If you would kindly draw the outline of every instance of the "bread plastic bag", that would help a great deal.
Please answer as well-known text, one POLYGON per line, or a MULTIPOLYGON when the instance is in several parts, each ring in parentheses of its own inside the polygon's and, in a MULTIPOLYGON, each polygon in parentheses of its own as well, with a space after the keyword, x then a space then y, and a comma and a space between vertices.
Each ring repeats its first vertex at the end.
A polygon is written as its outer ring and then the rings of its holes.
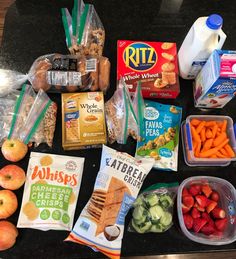
POLYGON ((129 109, 128 100, 126 94, 125 86, 122 86, 116 90, 114 94, 105 104, 105 114, 107 126, 108 136, 108 142, 110 143, 114 143, 115 141, 120 144, 126 144, 126 143, 128 136, 128 127, 129 113, 129 109))
POLYGON ((28 77, 34 89, 37 91, 40 89, 50 92, 66 92, 89 91, 106 91, 109 86, 110 67, 110 63, 108 59, 104 57, 99 58, 93 57, 80 57, 73 55, 49 54, 40 57, 36 59, 30 69, 28 77))
POLYGON ((18 137, 26 121, 27 117, 34 102, 36 97, 36 94, 33 89, 31 85, 24 84, 21 91, 19 96, 14 106, 14 111, 12 119, 10 131, 8 137, 10 139, 14 139, 18 137))
POLYGON ((31 108, 24 125, 19 133, 18 138, 19 139, 26 144, 28 144, 35 133, 37 129, 44 117, 47 110, 51 104, 52 102, 45 92, 43 90, 39 90, 32 107, 31 108))
POLYGON ((0 97, 6 96, 8 94, 12 92, 17 89, 19 89, 23 83, 27 80, 27 75, 25 75, 19 72, 11 70, 8 70, 0 69, 0 97))
POLYGON ((7 138, 10 131, 12 119, 14 113, 14 109, 16 101, 20 94, 20 92, 16 90, 14 90, 14 91, 7 95, 8 96, 2 97, 0 99, 0 142, 0 146, 2 145, 3 141, 7 138))
POLYGON ((142 159, 138 160, 126 153, 119 152, 104 145, 103 146, 100 167, 95 183, 92 195, 82 211, 72 231, 66 239, 65 241, 70 241, 91 247, 95 251, 99 251, 111 258, 116 259, 120 258, 122 240, 125 227, 125 218, 129 210, 137 196, 147 175, 150 171, 153 165, 153 159, 142 159))
POLYGON ((173 183, 161 183, 155 184, 146 189, 140 194, 132 205, 133 209, 132 214, 132 219, 128 227, 128 231, 132 232, 136 232, 141 234, 151 232, 157 233, 161 233, 167 231, 173 224, 173 209, 175 200, 177 193, 178 187, 178 183, 177 182, 173 183))

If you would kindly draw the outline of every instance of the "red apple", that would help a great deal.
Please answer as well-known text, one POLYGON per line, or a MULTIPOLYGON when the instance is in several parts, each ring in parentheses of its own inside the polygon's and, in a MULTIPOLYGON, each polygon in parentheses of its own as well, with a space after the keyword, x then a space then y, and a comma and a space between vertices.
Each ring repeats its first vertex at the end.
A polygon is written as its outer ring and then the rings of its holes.
POLYGON ((3 220, 5 221, 0 221, 0 251, 2 251, 10 248, 14 245, 16 241, 16 237, 18 236, 18 231, 16 227, 11 223, 7 221, 3 220))
POLYGON ((9 190, 0 190, 0 219, 4 219, 10 216, 16 211, 18 204, 16 195, 11 191, 9 190))
POLYGON ((19 189, 24 183, 25 181, 25 173, 23 169, 16 165, 7 165, 0 170, 0 186, 6 189, 13 190, 19 189))
POLYGON ((12 162, 17 162, 24 158, 28 150, 28 148, 26 144, 25 144, 21 141, 17 139, 7 139, 3 142, 2 149, 2 153, 5 158, 6 159, 12 162))

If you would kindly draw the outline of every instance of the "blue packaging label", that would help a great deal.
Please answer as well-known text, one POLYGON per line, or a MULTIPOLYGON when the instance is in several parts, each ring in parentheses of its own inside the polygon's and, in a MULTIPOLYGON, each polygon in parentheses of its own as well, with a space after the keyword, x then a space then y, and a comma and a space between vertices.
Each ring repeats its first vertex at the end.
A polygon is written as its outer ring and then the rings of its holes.
POLYGON ((137 142, 136 156, 141 157, 150 157, 155 159, 155 163, 154 167, 160 169, 177 171, 178 152, 179 134, 179 130, 180 126, 182 109, 176 106, 166 105, 151 101, 145 100, 144 123, 144 138, 140 141, 137 142))
POLYGON ((71 120, 75 120, 79 118, 79 111, 75 112, 65 113, 65 122, 67 122, 71 120))
POLYGON ((199 61, 193 61, 190 72, 189 72, 187 77, 190 79, 194 79, 198 74, 204 65, 205 65, 206 61, 207 60, 203 60, 199 61))
POLYGON ((124 196, 120 209, 117 219, 116 223, 120 225, 124 225, 125 220, 125 216, 126 216, 131 206, 135 200, 135 198, 126 193, 125 192, 124 196))

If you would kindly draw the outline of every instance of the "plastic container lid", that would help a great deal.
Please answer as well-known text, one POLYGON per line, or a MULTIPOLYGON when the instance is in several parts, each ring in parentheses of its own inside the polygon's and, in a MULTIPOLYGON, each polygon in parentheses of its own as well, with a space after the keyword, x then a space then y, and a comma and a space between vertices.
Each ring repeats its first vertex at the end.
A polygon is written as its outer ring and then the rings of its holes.
POLYGON ((206 25, 211 29, 215 30, 219 29, 222 25, 223 23, 223 19, 220 15, 216 14, 213 14, 209 16, 206 21, 206 25))

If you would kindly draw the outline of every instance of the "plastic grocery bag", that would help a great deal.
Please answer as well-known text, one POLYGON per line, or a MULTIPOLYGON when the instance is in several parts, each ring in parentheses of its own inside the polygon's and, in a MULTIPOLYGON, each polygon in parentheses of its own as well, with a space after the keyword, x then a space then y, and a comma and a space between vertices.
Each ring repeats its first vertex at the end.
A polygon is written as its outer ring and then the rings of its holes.
POLYGON ((20 88, 23 83, 27 80, 27 75, 25 75, 16 71, 0 69, 0 97, 6 96, 7 95, 15 90, 20 88))
POLYGON ((127 229, 131 232, 137 232, 141 234, 151 232, 161 233, 167 231, 173 224, 173 209, 174 203, 176 196, 178 187, 178 183, 172 183, 168 184, 162 183, 158 183, 160 184, 155 184, 144 190, 138 197, 133 204, 132 219, 127 229))
POLYGON ((0 99, 0 146, 2 145, 3 141, 7 138, 10 131, 12 118, 14 113, 14 109, 16 101, 20 94, 20 92, 16 90, 14 90, 14 91, 7 95, 8 96, 2 97, 0 99))

